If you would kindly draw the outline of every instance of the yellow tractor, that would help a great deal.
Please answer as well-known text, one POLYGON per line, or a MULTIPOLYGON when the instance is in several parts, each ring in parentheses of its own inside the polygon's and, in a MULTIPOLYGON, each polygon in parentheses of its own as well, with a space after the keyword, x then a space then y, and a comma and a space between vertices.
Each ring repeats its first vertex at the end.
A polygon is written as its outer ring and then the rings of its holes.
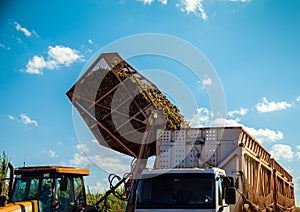
POLYGON ((24 167, 15 169, 11 168, 8 200, 8 204, 5 203, 0 206, 0 212, 53 212, 86 211, 90 212, 95 211, 99 211, 93 206, 88 206, 86 203, 86 195, 83 177, 89 175, 89 170, 85 168, 80 168, 56 166, 32 166, 28 167, 24 167))

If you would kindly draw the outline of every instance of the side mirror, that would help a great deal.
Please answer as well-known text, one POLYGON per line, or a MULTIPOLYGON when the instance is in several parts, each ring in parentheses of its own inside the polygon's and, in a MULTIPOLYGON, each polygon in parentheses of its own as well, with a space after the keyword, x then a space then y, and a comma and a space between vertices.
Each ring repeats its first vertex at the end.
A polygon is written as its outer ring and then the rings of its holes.
POLYGON ((233 177, 225 176, 227 177, 223 177, 223 184, 225 188, 232 187, 234 187, 234 181, 233 177))
POLYGON ((227 187, 229 188, 225 188, 225 203, 229 205, 234 204, 236 204, 236 191, 234 187, 227 187))

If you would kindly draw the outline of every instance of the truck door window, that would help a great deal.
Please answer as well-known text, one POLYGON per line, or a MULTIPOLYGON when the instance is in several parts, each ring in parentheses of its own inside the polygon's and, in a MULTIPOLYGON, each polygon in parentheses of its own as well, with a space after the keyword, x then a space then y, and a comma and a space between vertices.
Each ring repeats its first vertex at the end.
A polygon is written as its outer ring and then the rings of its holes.
POLYGON ((64 180, 63 177, 58 177, 56 180, 56 196, 55 200, 59 202, 59 205, 58 212, 72 211, 72 208, 74 204, 74 195, 72 183, 71 184, 71 179, 68 177, 64 177, 64 180), (67 187, 62 189, 61 190, 61 185, 65 179, 66 181, 67 179, 67 187))
POLYGON ((74 189, 75 205, 78 206, 82 206, 86 204, 84 189, 84 185, 82 177, 76 177, 74 178, 73 179, 74 185, 74 189))
POLYGON ((38 196, 39 205, 40 211, 46 212, 50 212, 52 209, 52 200, 53 178, 43 178, 42 181, 41 189, 38 196))
POLYGON ((12 198, 12 202, 22 201, 25 197, 25 193, 26 189, 27 180, 22 179, 20 178, 16 178, 15 183, 14 192, 12 198))
POLYGON ((38 195, 39 179, 37 178, 32 179, 30 181, 30 185, 28 195, 28 199, 36 199, 38 195))
POLYGON ((15 186, 15 190, 13 194, 12 199, 13 202, 20 201, 37 199, 38 198, 39 190, 38 192, 39 184, 39 178, 29 178, 31 177, 25 178, 25 177, 21 179, 17 178, 16 177, 15 186))

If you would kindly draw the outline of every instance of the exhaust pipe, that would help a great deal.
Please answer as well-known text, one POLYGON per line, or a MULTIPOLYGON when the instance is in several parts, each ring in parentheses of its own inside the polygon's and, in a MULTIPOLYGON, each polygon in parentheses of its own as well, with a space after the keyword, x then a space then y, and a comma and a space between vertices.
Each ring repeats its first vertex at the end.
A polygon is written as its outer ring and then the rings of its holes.
POLYGON ((14 177, 14 168, 13 166, 9 161, 8 166, 8 167, 10 171, 9 184, 9 188, 8 197, 9 197, 8 201, 11 202, 13 193, 14 177))

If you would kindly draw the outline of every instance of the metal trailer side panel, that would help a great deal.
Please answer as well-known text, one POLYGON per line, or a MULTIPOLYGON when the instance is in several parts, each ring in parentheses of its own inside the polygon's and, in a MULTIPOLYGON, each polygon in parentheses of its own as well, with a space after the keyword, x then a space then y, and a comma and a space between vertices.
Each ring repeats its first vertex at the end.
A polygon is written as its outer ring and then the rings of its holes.
MULTIPOLYGON (((241 129, 238 140, 231 140, 235 145, 236 149, 229 154, 222 162, 218 164, 218 167, 224 169, 227 175, 235 178, 238 195, 237 204, 230 207, 234 211, 240 211, 242 206, 242 202, 247 204, 251 211, 259 210, 282 211, 294 211, 294 207, 295 203, 294 198, 294 186, 292 182, 292 176, 272 158, 271 160, 271 154, 262 147, 260 143, 259 143, 245 131, 241 129)), ((224 150, 228 144, 228 138, 220 141, 220 146, 219 155, 220 151, 224 150)), ((229 134, 231 130, 226 132, 229 134)))
MULTIPOLYGON (((260 210, 272 209, 274 204, 273 191, 270 189, 273 181, 272 176, 272 170, 269 164, 270 157, 270 153, 265 150, 260 144, 241 128, 240 128, 237 137, 229 134, 233 134, 233 130, 225 130, 228 138, 233 138, 232 142, 235 144, 236 149, 231 152, 222 162, 218 164, 218 167, 224 169, 227 175, 234 177, 236 183, 237 193, 237 204, 230 207, 234 211, 241 211, 244 204, 247 203, 250 209, 253 208, 253 210, 262 209, 260 210)), ((226 149, 227 143, 229 139, 226 138, 225 140, 221 140, 221 150, 226 149)))
POLYGON ((292 177, 276 160, 272 159, 271 160, 271 166, 272 164, 274 182, 273 187, 274 193, 274 197, 276 201, 276 205, 275 206, 277 211, 290 211, 294 212, 296 210, 295 207, 294 186, 292 182, 292 177))

